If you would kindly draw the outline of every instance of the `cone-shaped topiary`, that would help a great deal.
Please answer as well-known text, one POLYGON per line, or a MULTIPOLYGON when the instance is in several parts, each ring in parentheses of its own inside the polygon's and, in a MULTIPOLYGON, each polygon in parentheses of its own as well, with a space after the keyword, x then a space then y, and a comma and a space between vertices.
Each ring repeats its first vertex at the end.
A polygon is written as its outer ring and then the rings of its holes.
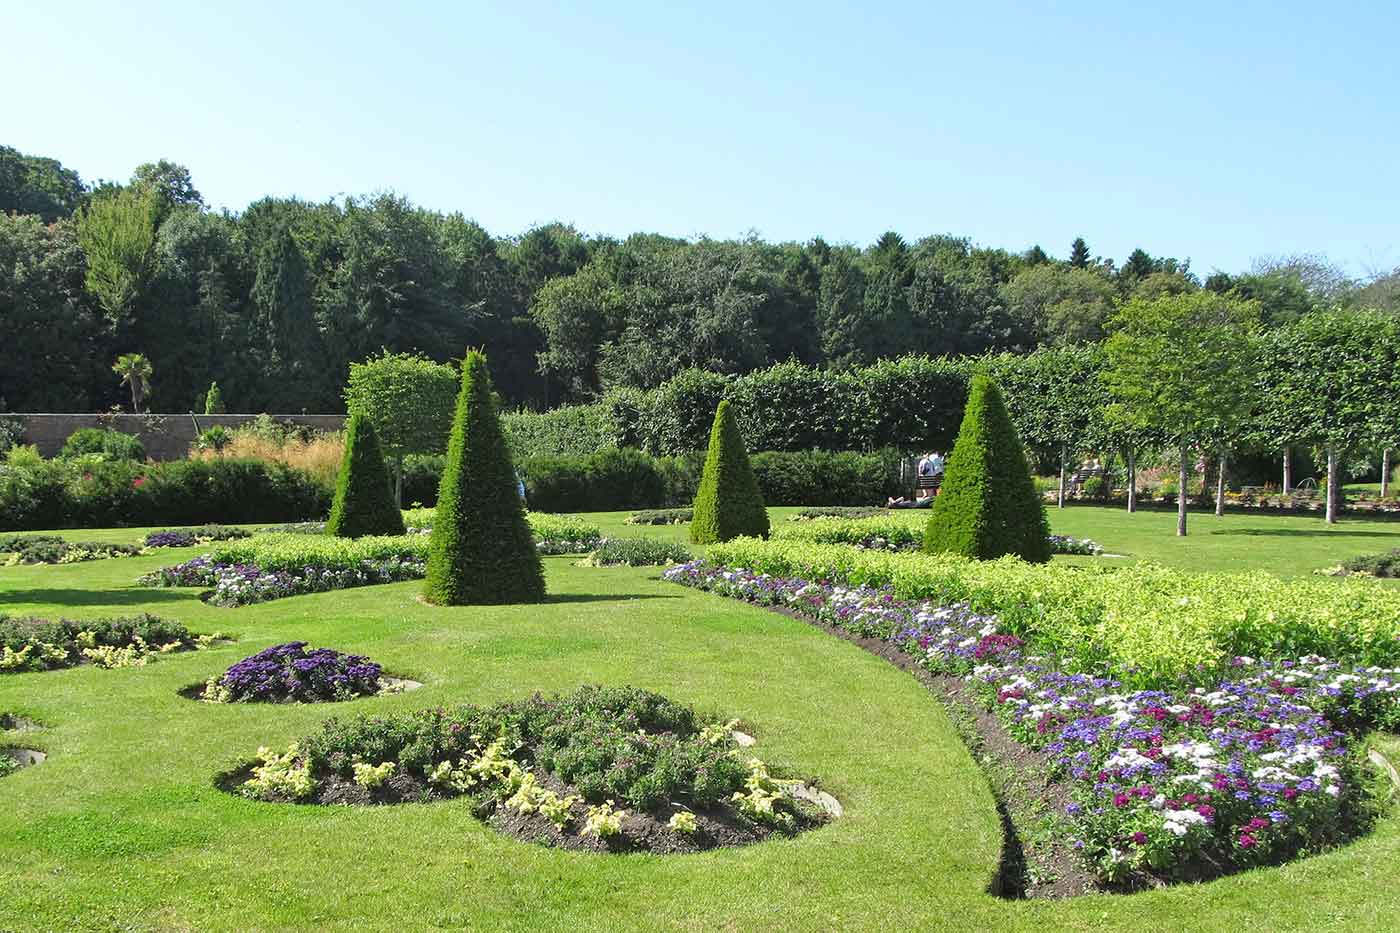
POLYGON ((423 593, 428 602, 443 605, 527 603, 543 601, 546 592, 541 562, 519 493, 511 456, 497 418, 485 355, 473 350, 466 356, 432 531, 423 593))
POLYGON ((710 543, 724 541, 743 535, 765 537, 769 534, 769 519, 736 422, 728 400, 719 403, 713 424, 702 476, 693 506, 693 516, 689 532, 690 540, 695 543, 710 543))
POLYGON ((1035 488, 1023 449, 996 383, 982 374, 972 379, 961 427, 953 450, 947 461, 944 481, 932 509, 925 534, 924 551, 949 552, 979 559, 993 559, 1010 553, 1033 563, 1050 560, 1049 529, 1043 503, 1035 488))
POLYGON ((402 515, 395 503, 389 477, 372 423, 360 412, 352 412, 347 426, 344 449, 332 508, 326 530, 326 534, 352 538, 368 535, 403 535, 405 531, 402 515))

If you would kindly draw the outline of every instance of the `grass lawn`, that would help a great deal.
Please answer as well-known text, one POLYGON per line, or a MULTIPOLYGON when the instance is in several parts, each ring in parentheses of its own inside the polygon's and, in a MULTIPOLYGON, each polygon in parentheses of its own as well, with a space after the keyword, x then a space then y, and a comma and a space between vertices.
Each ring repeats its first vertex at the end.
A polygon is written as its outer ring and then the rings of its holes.
MULTIPOLYGON (((320 929, 333 928, 814 929, 1236 930, 1393 929, 1400 902, 1400 815, 1390 812, 1371 836, 1342 850, 1280 868, 1128 896, 1093 896, 1062 902, 1008 902, 986 894, 1001 852, 1000 823, 987 783, 937 702, 911 678, 863 651, 786 617, 659 581, 656 568, 581 568, 569 557, 545 558, 551 601, 543 606, 442 609, 416 603, 417 582, 298 597, 239 609, 209 608, 187 590, 146 590, 131 585, 139 573, 201 553, 195 548, 75 565, 0 568, 0 612, 78 617, 147 611, 238 636, 237 644, 160 658, 141 669, 105 671, 89 668, 0 676, 0 709, 36 718, 49 728, 21 739, 52 757, 0 782, 0 929, 320 929), (275 805, 238 799, 213 788, 214 775, 264 745, 284 746, 329 715, 371 714, 569 689, 584 682, 637 685, 746 722, 766 760, 819 778, 847 807, 843 820, 793 839, 687 856, 603 856, 555 851, 505 838, 474 819, 463 801, 366 809, 275 805), (425 682, 421 691, 333 706, 209 706, 176 694, 262 647, 290 639, 370 655, 390 672, 425 682)), ((1172 515, 1076 508, 1050 514, 1056 531, 1093 537, 1115 552, 1192 567, 1304 572, 1354 554, 1400 546, 1400 524, 1349 522, 1327 531, 1318 519, 1192 516, 1194 536, 1180 543, 1170 535, 1172 515)), ((686 526, 629 526, 616 514, 593 516, 607 533, 684 538, 686 526)), ((65 532, 73 538, 132 542, 143 531, 65 532)))

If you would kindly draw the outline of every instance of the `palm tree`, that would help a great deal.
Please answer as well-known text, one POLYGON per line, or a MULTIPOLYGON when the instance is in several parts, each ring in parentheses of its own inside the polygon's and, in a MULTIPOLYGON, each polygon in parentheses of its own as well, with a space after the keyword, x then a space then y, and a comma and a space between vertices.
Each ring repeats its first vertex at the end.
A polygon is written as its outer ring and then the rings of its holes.
POLYGON ((153 369, 151 362, 142 354, 134 353, 120 355, 113 367, 113 371, 121 377, 121 382, 130 385, 133 404, 133 412, 139 414, 141 402, 146 395, 153 369))

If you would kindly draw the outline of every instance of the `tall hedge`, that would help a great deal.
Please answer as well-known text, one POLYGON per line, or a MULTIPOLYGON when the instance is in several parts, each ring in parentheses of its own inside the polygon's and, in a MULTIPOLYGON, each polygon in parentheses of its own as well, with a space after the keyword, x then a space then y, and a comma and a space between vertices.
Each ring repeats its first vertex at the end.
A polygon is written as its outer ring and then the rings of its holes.
POLYGON ((949 552, 980 559, 993 559, 1010 553, 1033 563, 1050 560, 1049 528, 1042 501, 1036 491, 1023 449, 996 384, 984 374, 973 377, 959 435, 945 468, 945 478, 926 527, 924 551, 949 552))
POLYGON ((486 357, 480 351, 471 351, 466 356, 432 530, 424 591, 426 601, 441 605, 462 605, 542 602, 546 594, 542 566, 518 491, 511 456, 494 406, 486 357))
POLYGON ((714 543, 745 535, 767 537, 769 530, 768 515, 729 401, 725 400, 718 404, 711 431, 703 473, 693 506, 694 514, 690 527, 690 540, 695 543, 714 543))
POLYGON ((345 436, 345 443, 331 512, 326 531, 333 536, 355 538, 367 535, 403 535, 405 527, 390 484, 390 480, 373 424, 363 412, 355 411, 350 415, 345 436))

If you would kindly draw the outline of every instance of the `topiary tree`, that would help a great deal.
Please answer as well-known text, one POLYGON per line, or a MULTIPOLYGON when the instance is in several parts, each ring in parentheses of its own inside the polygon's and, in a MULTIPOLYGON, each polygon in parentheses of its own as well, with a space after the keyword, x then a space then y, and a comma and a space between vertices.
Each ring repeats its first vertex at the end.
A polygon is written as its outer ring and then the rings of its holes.
POLYGON ((388 474, 372 422, 359 411, 350 416, 345 438, 345 445, 337 481, 336 491, 326 533, 335 536, 354 538, 366 535, 403 535, 405 531, 402 515, 395 503, 388 474))
POLYGON ((494 405, 486 357, 479 351, 469 351, 465 360, 432 529, 424 591, 426 601, 440 605, 462 605, 542 602, 545 596, 543 570, 518 490, 512 459, 494 405))
POLYGON ((719 542, 745 535, 767 537, 769 530, 768 515, 729 401, 724 399, 718 405, 712 426, 704 468, 693 506, 694 511, 689 533, 692 542, 701 544, 719 542))
POLYGON ((1051 556, 1048 523, 1042 501, 1035 488, 1021 444, 995 382, 985 375, 973 376, 958 438, 946 465, 944 482, 933 506, 925 534, 924 550, 931 553, 949 552, 979 559, 993 559, 1010 553, 1032 562, 1047 562, 1051 556))

